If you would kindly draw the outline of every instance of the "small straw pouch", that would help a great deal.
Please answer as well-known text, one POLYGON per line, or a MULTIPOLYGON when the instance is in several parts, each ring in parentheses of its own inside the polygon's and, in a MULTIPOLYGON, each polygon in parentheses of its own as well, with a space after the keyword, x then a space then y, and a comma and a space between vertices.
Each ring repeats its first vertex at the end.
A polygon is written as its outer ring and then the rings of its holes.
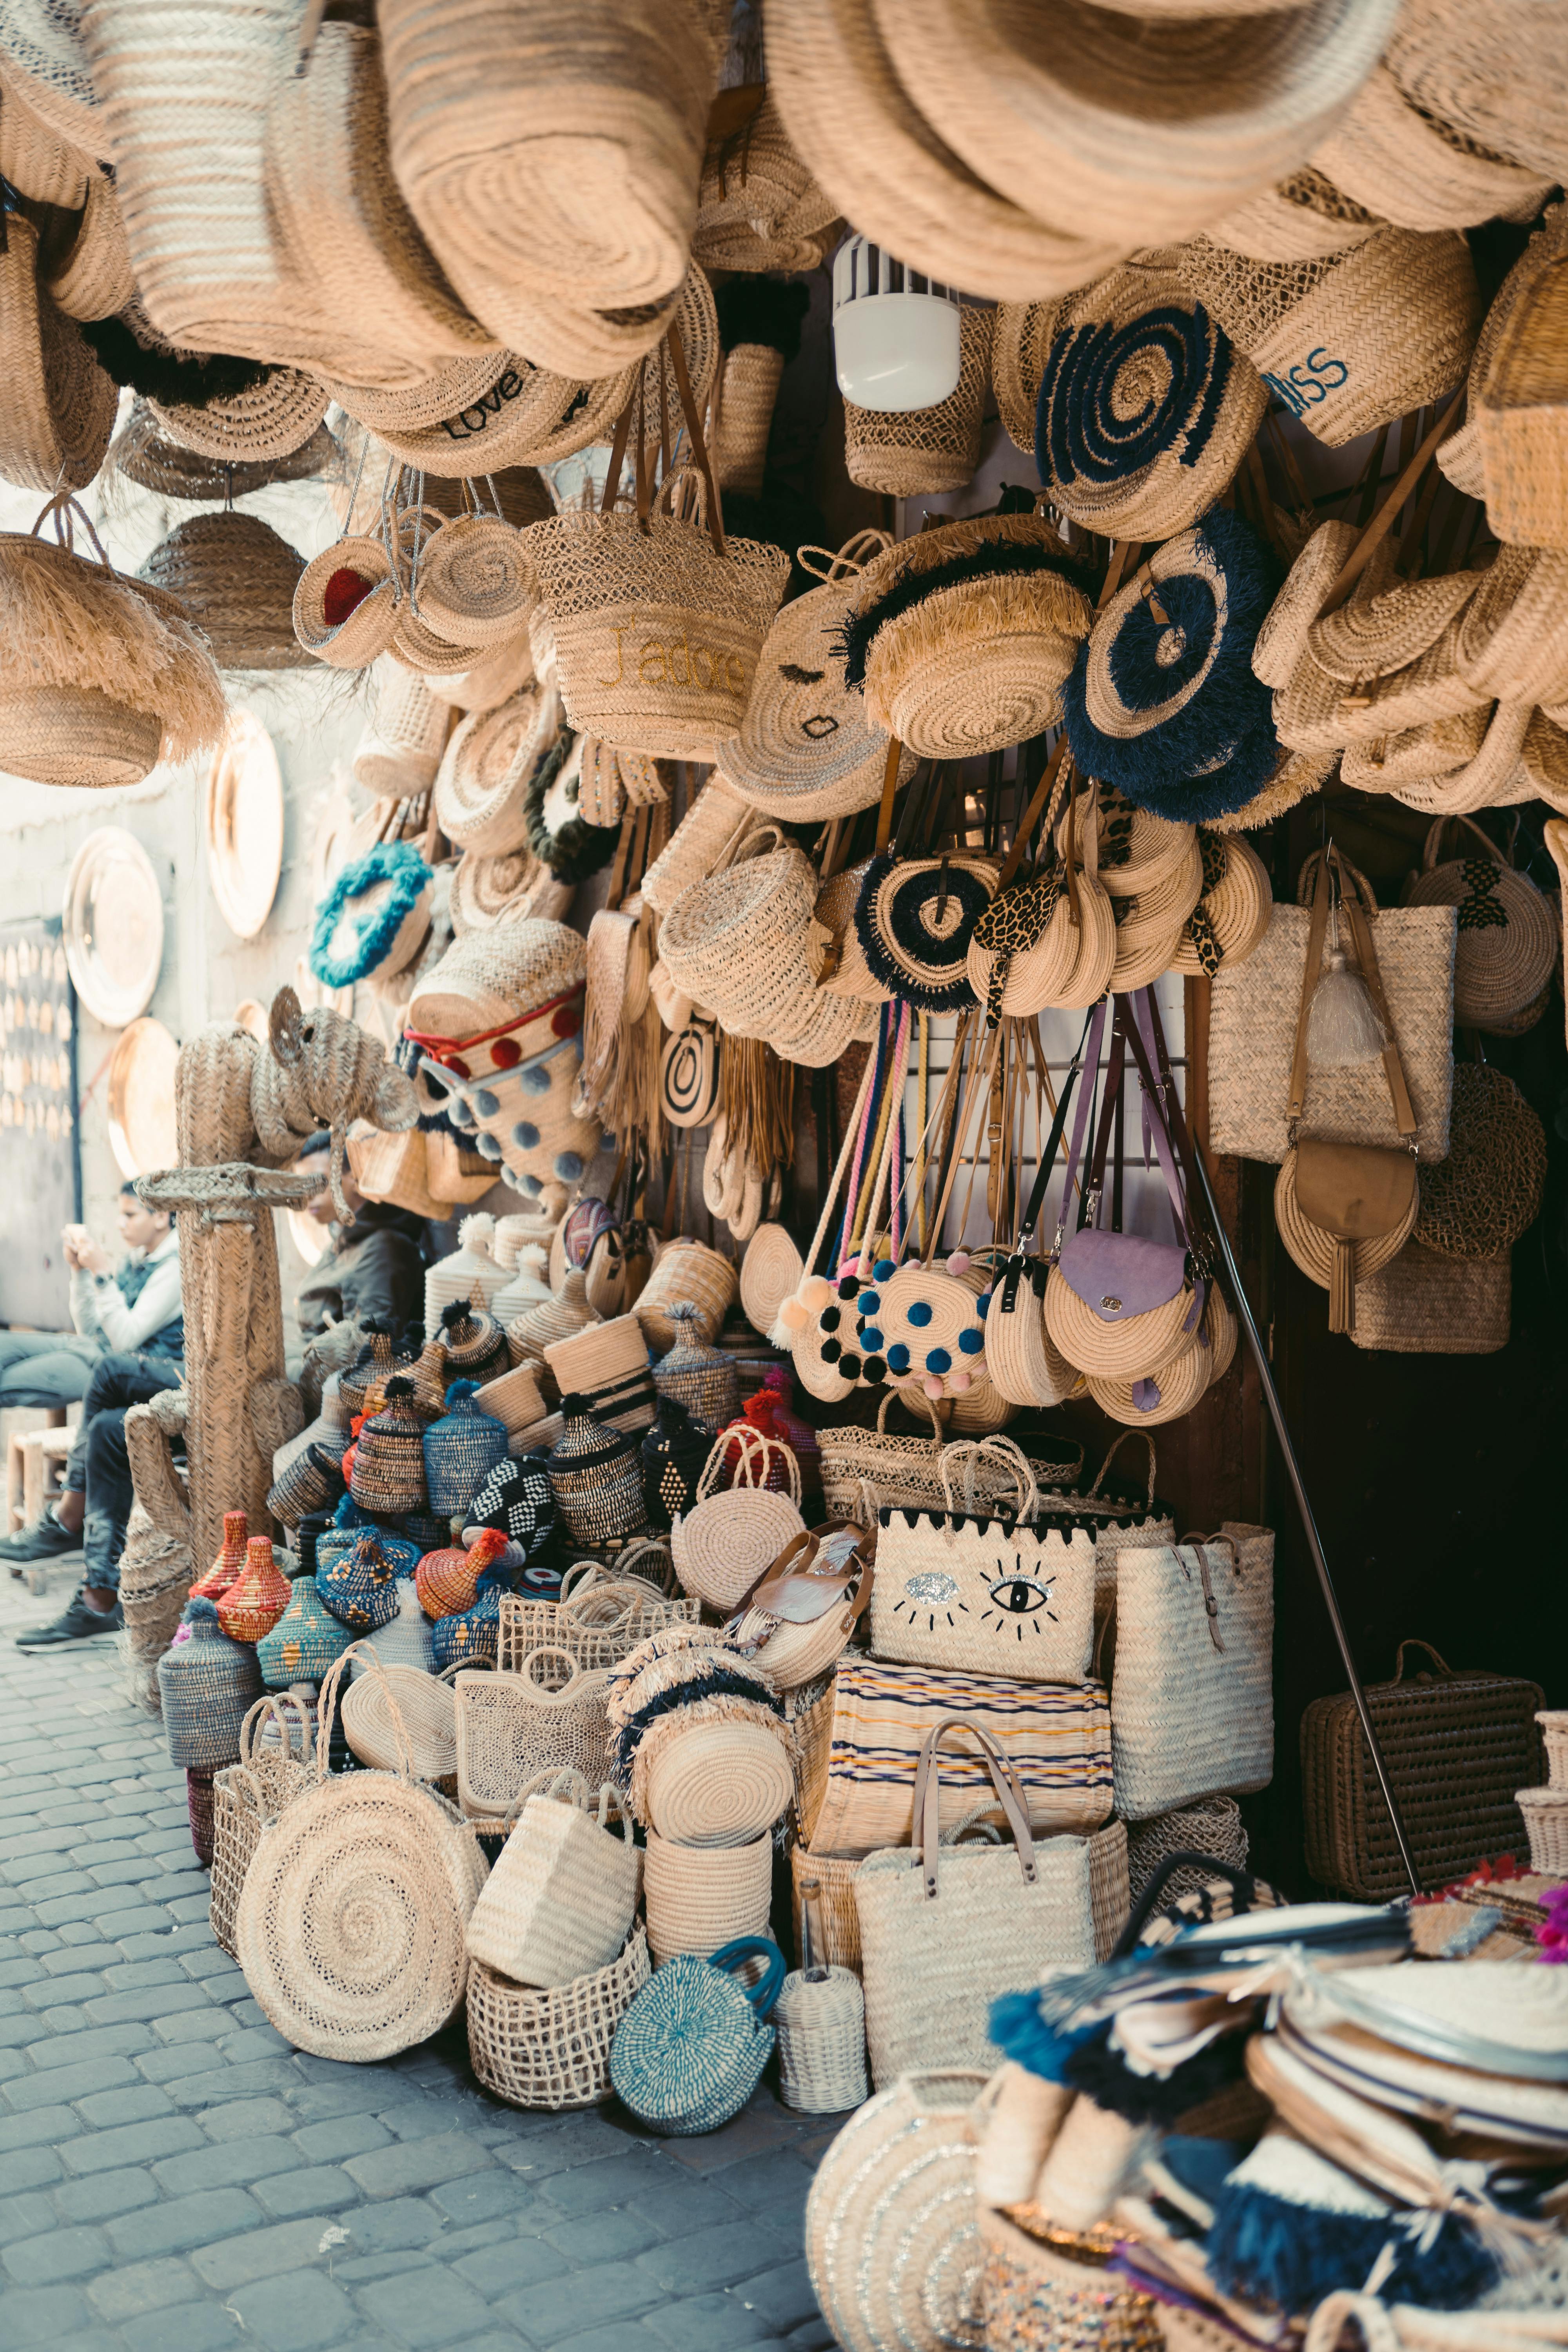
POLYGON ((715 1609, 732 1611, 805 1527, 799 1509, 801 1491, 798 1465, 791 1448, 742 1423, 720 1435, 708 1458, 691 1511, 675 1519, 670 1535, 671 1558, 682 1590, 715 1609), (775 1464, 784 1471, 789 1490, 784 1493, 771 1490, 764 1481, 775 1464), (733 1468, 727 1486, 725 1465, 733 1456, 733 1468))
POLYGON ((612 1784, 602 1784, 593 1811, 587 1783, 575 1771, 543 1771, 520 1793, 517 1818, 468 1923, 469 1955, 518 1983, 542 1987, 561 1985, 609 1965, 621 1950, 635 1921, 641 1874, 629 1813, 612 1784), (621 1821, 618 1835, 608 1825, 612 1807, 621 1821))

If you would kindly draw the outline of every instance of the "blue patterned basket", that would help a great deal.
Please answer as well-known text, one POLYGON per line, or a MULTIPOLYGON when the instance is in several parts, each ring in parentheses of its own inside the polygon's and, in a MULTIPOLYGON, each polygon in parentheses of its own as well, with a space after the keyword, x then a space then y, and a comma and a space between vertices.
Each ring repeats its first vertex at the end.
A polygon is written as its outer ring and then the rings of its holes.
POLYGON ((768 2020, 786 1974, 784 1956, 770 1937, 748 1937, 734 1939, 707 1958, 680 1954, 667 1961, 637 1996, 616 2030, 609 2061, 612 2084, 622 2102, 647 2128, 667 2136, 695 2136, 719 2129, 742 2110, 756 2086, 777 2038, 768 2020), (767 1962, 762 1978, 748 1990, 733 1972, 756 1957, 767 1962))
MULTIPOLYGON (((316 1586, 326 1609, 356 1633, 367 1633, 386 1623, 398 1613, 398 1577, 411 1574, 419 1556, 416 1546, 362 1529, 352 1549, 318 1567, 316 1586)), ((318 1545, 319 1564, 325 1546, 318 1545)))
POLYGON ((430 1513, 447 1519, 466 1513, 492 1469, 508 1456, 509 1435, 505 1423, 483 1412, 475 1402, 477 1382, 458 1380, 447 1392, 447 1413, 426 1429, 423 1444, 430 1513))

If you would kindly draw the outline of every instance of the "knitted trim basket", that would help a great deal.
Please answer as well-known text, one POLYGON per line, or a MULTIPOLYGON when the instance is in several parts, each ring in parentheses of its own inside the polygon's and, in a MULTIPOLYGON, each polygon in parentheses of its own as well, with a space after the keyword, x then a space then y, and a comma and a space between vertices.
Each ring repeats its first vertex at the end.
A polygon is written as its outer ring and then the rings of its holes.
POLYGON ((544 1990, 520 1986, 477 1960, 471 1962, 467 2000, 469 2056, 477 2079, 496 2096, 515 2106, 555 2112, 591 2106, 613 2095, 608 2062, 616 2027, 651 1972, 646 1930, 636 1927, 620 1958, 608 1967, 544 1990))
POLYGON ((1455 1063, 1448 1155, 1443 1161, 1423 1165, 1420 1201, 1413 1238, 1420 1245, 1452 1257, 1492 1259, 1505 1255, 1540 1214, 1547 1168, 1546 1139, 1540 1118, 1510 1077, 1483 1063, 1455 1063))
POLYGON ((845 463, 851 480, 868 488, 898 498, 960 489, 972 479, 979 461, 989 371, 993 313, 972 304, 963 304, 960 314, 960 377, 954 391, 940 404, 924 410, 892 412, 868 410, 845 401, 845 463))

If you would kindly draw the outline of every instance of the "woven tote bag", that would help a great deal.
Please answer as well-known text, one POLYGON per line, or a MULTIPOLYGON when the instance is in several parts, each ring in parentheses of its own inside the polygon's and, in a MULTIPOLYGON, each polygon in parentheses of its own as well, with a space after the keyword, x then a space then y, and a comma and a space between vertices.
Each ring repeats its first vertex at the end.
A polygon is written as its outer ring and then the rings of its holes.
POLYGON ((484 1859, 453 1804, 415 1780, 405 1759, 396 1772, 356 1771, 328 1779, 327 1765, 337 1693, 351 1650, 331 1667, 322 1685, 317 1736, 317 1780, 268 1821, 247 1874, 237 1914, 236 1951, 252 1994, 269 2021, 296 2048, 316 2056, 363 2063, 384 2059, 428 2040, 463 2004, 468 1975, 466 1923, 487 1871, 484 1859))
MULTIPOLYGON (((1439 1887, 1468 1873, 1481 1858, 1523 1848, 1523 1825, 1514 1792, 1542 1781, 1541 1740, 1535 1718, 1543 1698, 1534 1682, 1479 1671, 1455 1673, 1427 1643, 1401 1643, 1392 1682, 1366 1685, 1365 1696, 1423 1887, 1439 1887), (1434 1669, 1405 1678, 1405 1652, 1425 1649, 1434 1669)), ((1352 1901, 1376 1903, 1405 1892, 1407 1881, 1350 1693, 1312 1701, 1303 1716, 1300 1731, 1308 1870, 1321 1883, 1352 1901)))
POLYGON ((773 2009, 786 1971, 783 1955, 764 1934, 734 1938, 708 1958, 681 1955, 661 1969, 634 2001, 616 2033, 611 2053, 611 2080, 622 2102, 643 2125, 663 2135, 691 2136, 715 2130, 739 2113, 755 2088, 776 2041, 773 2027, 765 2021, 773 2009), (752 1959, 764 1963, 762 1976, 748 1986, 740 1982, 738 1971, 752 1959))
POLYGON ((469 2054, 476 2078, 500 2098, 518 2107, 554 2112, 584 2108, 610 2097, 609 2055, 616 2028, 651 1972, 646 1934, 638 1927, 611 1965, 554 1988, 522 1987, 478 1960, 470 1964, 467 2010, 469 2054))
POLYGON ((1489 1259, 1460 1259, 1440 1253, 1413 1239, 1384 1267, 1358 1281, 1352 1343, 1364 1350, 1403 1353, 1480 1354, 1498 1352, 1509 1343, 1511 1328, 1511 1265, 1509 1252, 1489 1259))
POLYGON ((312 1719, 302 1700, 289 1694, 269 1694, 251 1708, 241 1729, 239 1761, 213 1775, 213 1825, 209 1920, 216 1941, 235 1957, 235 1918, 244 1880, 266 1820, 276 1813, 311 1780, 312 1719), (258 1749, 255 1743, 264 1723, 277 1726, 279 1743, 258 1749))
POLYGON ((1144 1820, 1218 1793, 1255 1790, 1268 1785, 1273 1771, 1272 1647, 1274 1537, 1271 1531, 1226 1522, 1218 1534, 1152 1548, 1129 1544, 1117 1559, 1115 1668, 1112 1677, 1111 1724, 1116 1809, 1122 1819, 1144 1820))
POLYGON ((798 1465, 791 1448, 741 1423, 716 1440, 699 1483, 692 1510, 673 1521, 670 1533, 670 1554, 681 1590, 714 1609, 732 1612, 791 1542, 805 1531, 798 1465), (788 1493, 776 1492, 763 1483, 776 1462, 788 1479, 788 1493), (731 1485, 723 1484, 731 1455, 731 1485))
POLYGON ((456 1678, 458 1791, 463 1814, 469 1818, 510 1815, 526 1782, 546 1769, 577 1769, 591 1787, 599 1787, 609 1776, 609 1729, 605 1710, 606 1671, 583 1669, 570 1651, 540 1648, 522 1660, 516 1673, 465 1671, 456 1678), (549 1661, 568 1671, 552 1688, 540 1675, 549 1661))
POLYGON ((1095 1536, 1079 1524, 1038 1525, 1039 1497, 1033 1472, 1020 1450, 1008 1439, 959 1442, 943 1449, 938 1464, 947 1508, 942 1516, 892 1509, 879 1511, 876 1571, 871 1601, 871 1643, 879 1658, 988 1675, 1005 1670, 1016 1681, 1075 1685, 1086 1680, 1090 1664, 1095 1572, 1095 1536), (973 1502, 973 1467, 982 1454, 1010 1466, 1016 1481, 1013 1514, 992 1517, 973 1502), (952 1482, 962 1465, 968 1474, 962 1509, 954 1498, 952 1482))
POLYGON ((862 1944, 868 2042, 873 2079, 879 2090, 903 2074, 931 2066, 986 2063, 994 2053, 986 2029, 991 2000, 1054 1968, 1087 1968, 1108 1956, 1127 1915, 1126 1831, 1115 1822, 1095 1838, 1051 1838, 1036 1846, 1026 1817, 1023 1792, 993 1738, 961 1717, 935 1724, 922 1748, 914 1782, 913 1814, 920 1851, 885 1850, 863 1861, 854 1881, 862 1944), (1011 1845, 941 1847, 938 1833, 943 1742, 960 1733, 973 1741, 991 1780, 1012 1841, 1011 1845), (1100 1900, 1090 1885, 1096 1847, 1100 1853, 1100 1900))
POLYGON ((546 1601, 509 1594, 501 1595, 497 1667, 502 1673, 516 1673, 531 1652, 541 1647, 569 1653, 580 1666, 590 1671, 611 1667, 651 1634, 677 1622, 697 1622, 700 1604, 686 1598, 668 1599, 637 1575, 613 1580, 597 1563, 584 1561, 568 1570, 563 1577, 560 1601, 546 1601))
MULTIPOLYGON (((349 1746, 359 1761, 379 1769, 396 1770, 404 1743, 411 1769, 420 1780, 436 1783, 450 1779, 456 1765, 455 1704, 449 1670, 438 1677, 427 1668, 389 1661, 382 1655, 383 1674, 361 1671, 342 1696, 342 1726, 349 1746)), ((377 1648, 373 1638, 362 1645, 363 1654, 377 1648)))
MULTIPOLYGON (((836 1666, 832 1686, 796 1724, 797 1813, 807 1844, 816 1855, 859 1856, 911 1840, 915 1776, 926 1739, 937 1721, 957 1715, 994 1737, 1019 1783, 1032 1832, 1085 1833, 1100 1828, 1112 1811, 1110 1710, 1103 1684, 1059 1686, 847 1657, 836 1666)), ((955 1758, 943 1777, 941 1801, 943 1827, 961 1817, 989 1780, 978 1757, 955 1758)))
MULTIPOLYGON (((1275 905, 1264 939, 1242 966, 1223 965, 1212 982, 1210 1025, 1210 1117, 1213 1150, 1281 1165, 1291 1149, 1287 1110, 1307 955, 1316 860, 1309 860, 1299 883, 1300 906, 1275 905)), ((1417 1127, 1416 1140, 1421 1161, 1447 1157, 1452 1084, 1453 979, 1458 919, 1453 908, 1440 907, 1379 911, 1369 884, 1346 865, 1371 924, 1377 961, 1417 1127)), ((1328 1140, 1396 1148, 1400 1141, 1382 1060, 1378 1058, 1352 1067, 1309 1070, 1301 1122, 1303 1131, 1328 1140)))
POLYGON ((595 1811, 589 1811, 587 1785, 575 1773, 540 1775, 482 1889, 468 1924, 468 1954, 515 1982, 538 1987, 560 1986, 609 1966, 622 1950, 635 1921, 641 1873, 640 1857, 632 1841, 632 1821, 617 1792, 607 1782, 599 1789, 595 1811), (619 1836, 608 1827, 612 1806, 621 1820, 619 1836))

